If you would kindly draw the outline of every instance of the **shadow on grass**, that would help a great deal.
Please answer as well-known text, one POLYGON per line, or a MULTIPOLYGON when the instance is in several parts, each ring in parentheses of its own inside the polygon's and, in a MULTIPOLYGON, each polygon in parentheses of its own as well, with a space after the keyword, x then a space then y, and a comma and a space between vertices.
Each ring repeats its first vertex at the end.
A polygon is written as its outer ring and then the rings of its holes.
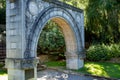
POLYGON ((103 69, 109 76, 110 77, 116 78, 120 78, 120 64, 110 63, 105 64, 107 63, 100 63, 100 65, 105 69, 103 69))
POLYGON ((120 64, 115 63, 101 62, 86 62, 84 67, 81 69, 77 70, 77 72, 86 73, 84 74, 89 74, 93 75, 106 77, 111 78, 120 78, 120 64))

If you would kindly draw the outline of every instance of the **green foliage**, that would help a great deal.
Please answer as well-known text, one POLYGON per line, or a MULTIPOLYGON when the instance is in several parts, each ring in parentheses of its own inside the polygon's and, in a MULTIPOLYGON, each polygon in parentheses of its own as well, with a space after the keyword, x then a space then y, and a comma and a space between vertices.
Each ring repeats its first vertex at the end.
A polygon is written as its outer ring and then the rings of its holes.
POLYGON ((7 70, 3 69, 0 69, 0 75, 2 75, 7 74, 7 70))
POLYGON ((61 67, 61 66, 65 67, 66 65, 67 64, 63 61, 51 61, 44 63, 49 67, 61 67))
POLYGON ((6 65, 0 63, 0 75, 7 74, 7 70, 2 68, 6 65))
MULTIPOLYGON (((85 29, 86 37, 85 35, 86 42, 90 42, 91 44, 94 40, 94 42, 105 43, 110 43, 119 42, 120 37, 119 33, 120 35, 120 8, 119 10, 120 6, 120 1, 118 0, 59 0, 62 1, 71 5, 75 6, 75 7, 83 9, 85 14, 84 17, 85 15, 85 29)), ((6 23, 5 16, 5 9, 6 5, 5 4, 5 0, 0 0, 0 24, 4 24, 6 23)))
POLYGON ((61 1, 71 5, 78 8, 82 9, 86 10, 85 9, 88 4, 88 0, 59 0, 61 1))
POLYGON ((0 10, 0 24, 6 24, 6 18, 5 20, 6 17, 5 13, 6 13, 5 9, 3 8, 1 9, 0 10))
POLYGON ((89 74, 97 76, 102 76, 110 78, 120 78, 120 64, 115 63, 101 62, 86 62, 84 67, 76 71, 77 72, 88 74, 89 74))
POLYGON ((107 46, 103 45, 92 45, 87 51, 87 59, 91 61, 102 61, 109 60, 111 57, 111 53, 109 49, 108 50, 107 46))
POLYGON ((86 53, 87 57, 87 60, 94 61, 105 61, 115 57, 118 58, 116 57, 120 57, 120 45, 118 44, 104 45, 103 43, 102 45, 98 44, 96 45, 94 45, 90 46, 90 47, 87 51, 87 55, 86 53))
POLYGON ((120 43, 118 44, 111 44, 110 46, 110 50, 112 54, 111 56, 114 57, 120 57, 120 43))
POLYGON ((5 8, 6 6, 6 0, 0 0, 0 8, 5 8))
POLYGON ((5 25, 1 25, 0 23, 0 43, 2 40, 2 43, 6 43, 6 36, 5 27, 6 29, 5 25))
POLYGON ((120 9, 120 3, 119 5, 120 1, 118 0, 76 0, 78 1, 72 0, 60 0, 62 1, 79 8, 83 9, 85 14, 84 17, 85 15, 85 24, 86 42, 90 42, 90 43, 94 42, 105 43, 110 43, 119 42, 120 37, 119 33, 120 35, 120 11, 119 7, 120 9))
MULTIPOLYGON (((120 5, 117 0, 76 0, 78 1, 72 0, 59 0, 69 4, 79 8, 84 9, 85 15, 85 31, 86 37, 85 35, 86 42, 92 43, 93 42, 109 44, 112 43, 119 42, 120 36, 120 8, 119 10, 120 5)), ((63 50, 61 53, 60 48, 66 48, 63 45, 64 42, 61 40, 63 40, 62 38, 58 39, 58 42, 56 42, 56 37, 58 38, 61 36, 57 37, 59 35, 59 30, 58 33, 53 31, 55 30, 50 30, 52 27, 50 28, 49 26, 49 30, 46 28, 47 31, 43 32, 41 36, 42 36, 43 42, 41 39, 41 44, 39 43, 41 45, 40 47, 42 52, 40 53, 47 53, 51 54, 54 53, 54 55, 58 55, 59 54, 58 52, 59 50, 61 54, 62 52, 62 57, 64 52, 63 50), (55 34, 54 33, 58 34, 55 38, 55 36, 52 36, 52 38, 50 38, 51 34, 55 34), (56 43, 53 45, 52 45, 55 41, 56 43), (57 53, 55 49, 59 49, 57 51, 57 53), (54 32, 49 32, 52 31, 54 32), (58 45, 55 45, 56 44, 58 45), (64 47, 61 47, 62 46, 64 47), (50 53, 51 52, 53 53, 50 53)), ((94 45, 88 49, 88 53, 87 58, 93 61, 101 61, 110 59, 112 57, 118 57, 119 55, 119 46, 115 44, 116 45, 106 45, 102 44, 104 45, 94 45), (94 56, 93 58, 91 57, 94 56)))
POLYGON ((65 47, 64 37, 60 29, 57 24, 51 21, 49 21, 46 25, 42 32, 40 36, 40 38, 38 42, 38 53, 43 54, 51 55, 64 57, 65 47))
POLYGON ((0 0, 0 40, 1 41, 5 42, 6 38, 5 40, 5 26, 2 26, 1 24, 6 24, 6 18, 5 20, 6 16, 5 13, 7 12, 5 11, 6 9, 5 10, 6 5, 5 4, 5 0, 0 0))
POLYGON ((87 35, 91 34, 91 37, 94 37, 90 40, 98 41, 96 42, 110 43, 118 42, 120 38, 120 24, 119 22, 120 18, 119 16, 120 12, 120 8, 119 10, 120 5, 118 4, 116 0, 89 0, 89 3, 87 7, 86 8, 86 31, 90 32, 87 34, 87 35))
POLYGON ((7 6, 5 5, 5 3, 6 5, 5 0, 0 0, 0 24, 5 24, 6 22, 6 18, 5 20, 6 16, 5 18, 6 14, 5 16, 6 11, 5 7, 7 6))

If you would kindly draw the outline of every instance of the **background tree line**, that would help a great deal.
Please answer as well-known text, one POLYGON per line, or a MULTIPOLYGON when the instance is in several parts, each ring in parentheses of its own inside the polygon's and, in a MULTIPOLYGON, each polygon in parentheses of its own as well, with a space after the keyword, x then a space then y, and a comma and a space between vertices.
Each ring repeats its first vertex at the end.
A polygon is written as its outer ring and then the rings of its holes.
MULTIPOLYGON (((94 43, 101 44, 106 44, 119 43, 120 37, 120 0, 59 0, 74 6, 78 8, 83 9, 85 14, 84 13, 85 21, 85 41, 90 44, 94 43)), ((42 51, 39 53, 45 53, 54 52, 55 55, 58 55, 60 53, 64 53, 65 49, 64 35, 63 37, 62 33, 55 23, 51 21, 49 21, 46 25, 46 26, 43 30, 43 31, 40 36, 41 36, 38 43, 38 51, 42 51)), ((5 0, 0 0, 0 24, 4 24, 6 23, 5 14, 5 0)), ((5 30, 5 28, 0 27, 0 34, 2 34, 5 30)), ((49 53, 51 54, 53 53, 49 53)))
POLYGON ((6 24, 6 20, 5 17, 6 19, 5 15, 6 17, 5 11, 6 13, 5 9, 6 5, 5 4, 5 0, 0 0, 0 42, 4 42, 5 44, 5 29, 6 29, 4 25, 6 24))
MULTIPOLYGON (((113 57, 119 57, 120 55, 120 50, 119 52, 120 46, 114 43, 119 43, 120 37, 120 5, 120 1, 118 0, 76 0, 78 1, 72 0, 60 0, 68 4, 72 5, 76 7, 84 10, 85 16, 84 14, 85 20, 85 41, 89 44, 91 44, 91 46, 87 51, 87 59, 90 60, 94 61, 101 60, 107 60, 112 58, 113 57), (93 43, 95 43, 99 45, 95 45, 93 43), (93 49, 93 44, 94 46, 94 48, 93 49)), ((53 22, 49 22, 44 29, 41 35, 41 39, 45 39, 42 41, 45 41, 47 45, 47 47, 40 39, 41 43, 42 47, 45 46, 44 49, 46 48, 48 49, 43 51, 43 52, 48 50, 48 53, 52 52, 50 51, 56 49, 59 51, 56 51, 55 55, 59 55, 59 53, 62 57, 64 54, 65 48, 64 37, 61 35, 61 39, 59 39, 58 32, 59 31, 58 29, 60 28, 57 28, 55 33, 57 34, 56 36, 50 37, 53 38, 54 39, 49 39, 51 38, 49 37, 47 38, 44 37, 43 34, 44 33, 47 35, 47 34, 49 32, 53 33, 55 32, 50 32, 58 25, 54 26, 50 26, 53 22), (58 48, 59 47, 55 47, 55 45, 59 45, 58 46, 61 44, 58 44, 55 40, 55 42, 56 43, 52 44, 52 40, 53 42, 55 37, 56 39, 58 36, 58 42, 59 42, 63 43, 61 45, 64 44, 63 46, 58 48), (51 42, 51 45, 48 46, 47 41, 50 44, 51 42), (45 32, 44 31, 48 31, 46 34, 45 32), (51 27, 51 29, 49 28, 51 27), (60 51, 61 50, 63 51, 60 51)), ((59 34, 62 34, 61 31, 59 34)), ((53 51, 52 54, 54 54, 53 51)))
POLYGON ((80 0, 74 1, 76 0, 62 0, 62 1, 72 5, 79 8, 83 9, 85 13, 85 34, 86 42, 93 43, 93 42, 102 43, 114 43, 119 42, 120 38, 120 0, 80 0))
POLYGON ((5 0, 0 0, 0 24, 5 24, 6 22, 6 18, 5 20, 6 16, 5 18, 6 14, 5 15, 6 10, 5 12, 6 8, 5 10, 6 5, 5 0))
MULTIPOLYGON (((85 13, 85 31, 86 37, 85 35, 86 42, 93 43, 93 42, 108 43, 114 43, 119 42, 120 38, 120 9, 120 0, 76 0, 78 1, 72 0, 59 0, 69 4, 79 8, 83 9, 85 13)), ((5 0, 0 0, 0 24, 4 24, 6 23, 5 14, 5 9, 6 5, 5 0)), ((1 32, 4 30, 0 28, 0 32, 1 32)))

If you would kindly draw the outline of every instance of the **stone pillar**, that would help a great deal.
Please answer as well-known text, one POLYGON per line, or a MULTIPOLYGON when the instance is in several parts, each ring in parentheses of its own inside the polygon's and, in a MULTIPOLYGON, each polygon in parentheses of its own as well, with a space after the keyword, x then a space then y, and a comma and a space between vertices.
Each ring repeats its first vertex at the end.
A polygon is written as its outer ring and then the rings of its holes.
POLYGON ((36 74, 38 73, 34 74, 36 69, 37 59, 33 58, 29 58, 25 59, 24 54, 26 47, 25 29, 25 13, 26 5, 25 0, 6 0, 6 45, 7 43, 6 50, 6 62, 5 62, 7 70, 8 70, 8 80, 28 80, 32 78, 35 79, 35 75, 38 75, 36 74))
POLYGON ((66 57, 66 67, 69 69, 73 69, 77 70, 83 67, 84 65, 84 59, 80 57, 80 55, 76 53, 78 52, 67 52, 65 53, 66 57))

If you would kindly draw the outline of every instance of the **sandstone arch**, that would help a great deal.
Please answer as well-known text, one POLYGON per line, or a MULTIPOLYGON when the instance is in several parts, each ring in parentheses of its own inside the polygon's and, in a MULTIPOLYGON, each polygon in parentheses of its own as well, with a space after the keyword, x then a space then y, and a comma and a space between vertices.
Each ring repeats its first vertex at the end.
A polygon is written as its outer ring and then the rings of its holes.
POLYGON ((57 23, 61 28, 63 32, 65 40, 66 46, 66 54, 65 52, 66 58, 67 68, 72 69, 78 69, 82 67, 83 67, 85 54, 83 53, 84 49, 84 26, 83 11, 77 8, 71 6, 67 4, 63 3, 59 1, 53 0, 11 0, 7 0, 7 9, 6 7, 7 15, 7 40, 7 50, 6 67, 8 68, 8 72, 9 80, 27 80, 31 78, 35 78, 36 80, 36 69, 37 61, 36 56, 37 42, 39 38, 39 36, 41 32, 48 20, 51 20, 57 23), (21 75, 16 75, 16 71, 19 74, 21 75), (34 74, 30 75, 29 74, 30 72, 34 74))

